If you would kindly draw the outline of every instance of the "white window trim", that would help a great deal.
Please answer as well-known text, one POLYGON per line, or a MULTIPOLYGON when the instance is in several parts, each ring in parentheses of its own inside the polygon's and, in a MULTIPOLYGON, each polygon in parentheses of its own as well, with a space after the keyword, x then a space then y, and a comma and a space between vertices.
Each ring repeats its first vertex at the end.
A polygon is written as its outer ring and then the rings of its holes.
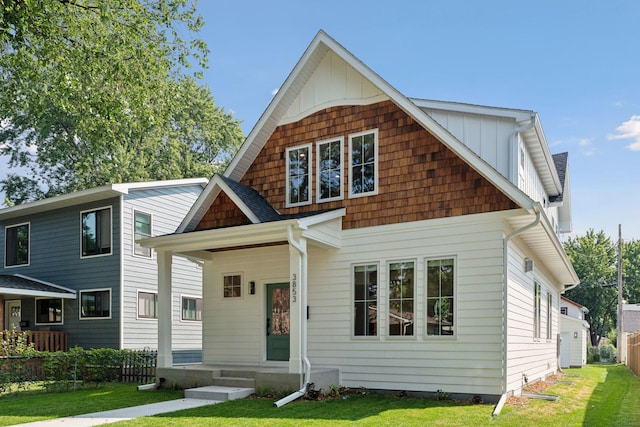
POLYGON ((547 342, 551 342, 553 335, 553 294, 547 289, 547 323, 546 336, 547 342))
POLYGON ((4 244, 4 268, 14 268, 25 267, 30 266, 31 250, 31 232, 32 230, 30 222, 24 222, 22 223, 14 224, 6 226, 5 225, 4 244), (22 226, 27 224, 29 229, 28 236, 28 250, 27 263, 23 264, 7 265, 7 257, 8 253, 7 248, 7 231, 9 228, 13 228, 22 226))
POLYGON ((438 340, 447 340, 445 341, 457 340, 457 332, 458 322, 457 318, 458 306, 457 298, 458 294, 457 284, 458 280, 458 262, 457 255, 448 254, 450 255, 435 256, 425 257, 424 262, 424 318, 423 322, 424 332, 423 336, 429 341, 438 340), (445 259, 452 259, 454 264, 453 269, 454 278, 453 279, 453 301, 454 305, 453 316, 453 335, 429 335, 428 332, 427 318, 428 298, 428 261, 434 261, 443 260, 445 259))
POLYGON ((418 275, 418 264, 416 258, 401 258, 403 259, 388 260, 386 263, 386 268, 385 272, 386 278, 385 284, 386 306, 385 316, 384 320, 386 328, 386 339, 395 340, 416 340, 418 333, 418 323, 417 319, 418 307, 417 289, 418 275), (413 309, 414 319, 413 325, 414 333, 411 335, 390 335, 390 328, 389 320, 390 310, 390 291, 389 286, 390 274, 390 265, 398 263, 408 263, 413 262, 414 273, 413 288, 413 303, 414 311, 413 309))
POLYGON ((180 319, 180 322, 191 323, 202 323, 204 319, 196 320, 198 319, 184 319, 182 315, 183 313, 183 299, 200 299, 202 302, 202 310, 201 317, 203 318, 204 316, 204 300, 202 296, 199 296, 187 294, 180 294, 180 300, 179 298, 180 306, 180 311, 179 315, 180 319))
POLYGON ((377 195, 379 191, 379 157, 378 128, 352 134, 349 134, 348 138, 349 142, 347 164, 349 179, 349 198, 356 198, 377 195), (369 192, 354 194, 353 191, 352 153, 352 142, 353 138, 372 133, 374 134, 374 150, 375 154, 374 169, 374 182, 375 190, 369 192))
POLYGON ((351 323, 351 340, 363 340, 380 341, 382 333, 381 332, 381 315, 382 317, 380 302, 381 287, 380 285, 381 281, 380 262, 376 261, 366 262, 362 262, 352 263, 350 266, 350 271, 351 279, 350 277, 351 293, 351 319, 353 319, 351 323), (376 277, 378 289, 377 290, 376 302, 378 310, 377 315, 378 330, 376 335, 355 335, 355 294, 354 271, 355 267, 362 266, 368 266, 371 265, 376 265, 376 277))
POLYGON ((64 298, 44 297, 36 297, 35 301, 34 314, 35 312, 34 320, 34 324, 43 326, 50 325, 64 325, 64 298), (61 300, 61 314, 62 322, 50 322, 42 323, 38 322, 38 307, 37 300, 61 300))
POLYGON ((78 297, 78 301, 79 307, 78 314, 79 320, 84 321, 101 320, 105 320, 112 319, 113 313, 112 288, 96 288, 94 289, 85 289, 79 290, 78 297), (109 317, 82 317, 82 294, 92 292, 100 292, 103 291, 108 291, 109 295, 109 317))
POLYGON ((150 247, 149 256, 137 254, 136 251, 136 227, 135 229, 136 221, 136 213, 142 214, 144 215, 148 215, 150 220, 150 236, 148 237, 153 237, 153 222, 154 222, 152 214, 135 208, 133 208, 132 219, 132 223, 131 221, 132 227, 131 233, 132 239, 132 256, 139 258, 146 259, 153 259, 153 248, 150 247))
POLYGON ((286 199, 285 203, 285 207, 292 207, 303 206, 311 204, 313 199, 312 190, 312 183, 311 181, 313 176, 312 161, 312 143, 287 148, 285 153, 286 173, 286 193, 285 195, 286 199), (290 171, 289 162, 289 152, 296 150, 305 149, 303 148, 307 148, 308 152, 308 171, 309 175, 308 184, 308 190, 309 196, 307 201, 296 203, 290 203, 290 182, 289 175, 290 171))
POLYGON ((113 215, 113 208, 111 204, 106 206, 98 207, 81 211, 80 212, 80 241, 79 250, 81 259, 97 258, 99 257, 110 256, 113 254, 114 242, 114 235, 113 228, 114 230, 113 215), (109 209, 110 215, 110 220, 111 228, 110 226, 111 242, 110 249, 109 253, 102 254, 88 255, 83 255, 82 247, 83 243, 82 215, 85 213, 104 210, 105 209, 109 209))
MULTIPOLYGON (((230 272, 228 273, 222 273, 221 281, 222 285, 221 292, 221 297, 223 301, 236 301, 243 300, 245 296, 245 292, 243 284, 244 284, 244 276, 242 272, 230 272), (225 289, 224 278, 228 276, 240 276, 240 297, 225 297, 224 292, 225 289)), ((182 305, 181 308, 182 310, 182 305)))
POLYGON ((338 200, 343 200, 344 198, 344 137, 341 136, 336 138, 328 139, 316 142, 316 203, 323 203, 338 200), (320 146, 335 142, 339 142, 340 150, 340 181, 339 186, 340 192, 339 196, 321 199, 321 182, 320 178, 321 172, 321 167, 320 146))
POLYGON ((157 298, 159 292, 155 291, 142 289, 137 289, 136 296, 136 318, 137 320, 146 321, 157 321, 159 317, 140 317, 139 312, 139 305, 140 301, 139 294, 142 293, 152 294, 156 295, 157 298))

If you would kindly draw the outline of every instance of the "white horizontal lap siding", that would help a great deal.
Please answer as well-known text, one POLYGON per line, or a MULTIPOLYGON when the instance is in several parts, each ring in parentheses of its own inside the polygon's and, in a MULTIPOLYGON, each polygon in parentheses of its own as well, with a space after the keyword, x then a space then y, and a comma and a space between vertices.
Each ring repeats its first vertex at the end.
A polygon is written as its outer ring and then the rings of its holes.
POLYGON ((215 253, 213 261, 206 261, 204 269, 204 300, 203 307, 204 329, 203 363, 244 364, 257 365, 263 363, 265 356, 265 338, 266 284, 287 283, 289 275, 289 245, 277 246, 215 253), (242 278, 242 298, 223 298, 223 278, 224 274, 240 274, 242 278), (255 281, 256 295, 249 295, 249 281, 255 281))
MULTIPOLYGON (((124 285, 123 298, 123 344, 125 348, 157 348, 157 319, 138 319, 138 291, 145 291, 157 293, 157 264, 155 250, 150 258, 132 255, 135 237, 134 220, 134 211, 139 211, 151 215, 153 237, 174 232, 196 199, 202 188, 196 185, 190 186, 132 190, 124 197, 123 220, 123 281, 124 285)), ((173 350, 199 350, 202 346, 202 322, 181 322, 181 295, 201 296, 202 270, 196 263, 174 255, 172 266, 172 300, 173 314, 172 318, 173 340, 173 350)))
POLYGON ((342 249, 328 251, 311 247, 309 253, 309 307, 308 336, 309 356, 313 366, 335 366, 342 370, 342 382, 345 386, 422 391, 443 390, 447 392, 482 394, 500 394, 501 375, 502 239, 502 214, 483 214, 460 217, 343 231, 342 249), (456 258, 456 337, 425 337, 426 294, 425 259, 451 257, 456 258), (387 337, 387 263, 399 260, 412 260, 416 262, 416 323, 414 337, 387 337), (353 337, 352 307, 353 303, 352 267, 354 263, 377 263, 379 267, 379 337, 353 337))
POLYGON ((509 242, 508 261, 508 299, 509 303, 508 314, 507 391, 514 390, 519 391, 524 384, 525 377, 530 381, 541 379, 557 370, 558 300, 559 296, 555 287, 549 279, 542 272, 544 267, 536 261, 533 272, 524 273, 525 248, 518 246, 518 239, 509 242), (540 339, 534 338, 534 280, 541 284, 541 314, 540 339), (547 339, 547 295, 549 291, 552 295, 552 331, 550 339, 547 339))

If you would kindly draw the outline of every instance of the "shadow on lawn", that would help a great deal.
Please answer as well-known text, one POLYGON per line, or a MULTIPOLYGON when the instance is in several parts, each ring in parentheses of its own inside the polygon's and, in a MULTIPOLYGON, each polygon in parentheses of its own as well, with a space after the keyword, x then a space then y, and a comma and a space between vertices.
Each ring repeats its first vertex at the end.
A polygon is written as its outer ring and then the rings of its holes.
POLYGON ((630 390, 632 382, 635 378, 627 366, 619 364, 601 364, 602 368, 607 371, 603 380, 599 382, 592 392, 588 402, 583 425, 588 426, 608 426, 619 425, 614 420, 619 419, 622 403, 625 397, 630 390))
MULTIPOLYGON (((354 421, 379 415, 385 411, 414 409, 419 410, 437 409, 442 410, 471 406, 477 406, 467 402, 446 400, 442 401, 423 398, 402 398, 386 395, 351 395, 346 398, 339 398, 322 401, 308 401, 302 400, 290 403, 280 408, 273 407, 273 400, 267 399, 247 399, 231 401, 219 404, 175 412, 170 414, 160 414, 155 417, 205 417, 258 419, 298 419, 337 420, 354 421)), ((487 408, 494 407, 487 404, 487 408)))

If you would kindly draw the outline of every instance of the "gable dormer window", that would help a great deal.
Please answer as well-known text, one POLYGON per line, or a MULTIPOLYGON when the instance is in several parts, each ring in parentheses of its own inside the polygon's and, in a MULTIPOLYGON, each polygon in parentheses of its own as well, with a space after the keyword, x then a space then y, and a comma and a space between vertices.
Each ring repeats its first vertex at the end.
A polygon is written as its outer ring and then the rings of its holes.
POLYGON ((311 145, 309 144, 303 146, 288 148, 286 153, 287 157, 286 171, 287 175, 286 191, 287 195, 286 206, 289 207, 305 205, 311 203, 311 181, 310 177, 311 169, 311 145))
POLYGON ((342 137, 334 140, 330 140, 317 142, 316 146, 317 160, 316 195, 318 203, 335 200, 339 200, 343 198, 343 172, 342 174, 343 162, 342 160, 344 139, 342 137))
POLYGON ((372 130, 350 135, 349 138, 349 183, 350 197, 358 197, 378 194, 378 129, 372 130))

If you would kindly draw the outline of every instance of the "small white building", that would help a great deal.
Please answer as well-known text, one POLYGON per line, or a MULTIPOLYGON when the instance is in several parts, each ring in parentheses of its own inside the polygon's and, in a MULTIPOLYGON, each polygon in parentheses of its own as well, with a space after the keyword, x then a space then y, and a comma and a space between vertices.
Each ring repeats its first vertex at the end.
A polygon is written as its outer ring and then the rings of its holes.
POLYGON ((561 341, 560 358, 560 368, 579 367, 584 366, 587 362, 587 347, 589 340, 589 325, 585 319, 585 315, 589 310, 585 307, 564 297, 561 297, 560 308, 561 341))
POLYGON ((640 303, 633 304, 623 304, 622 317, 622 328, 623 330, 620 343, 621 343, 621 363, 626 363, 627 359, 627 343, 629 335, 640 330, 640 303))

